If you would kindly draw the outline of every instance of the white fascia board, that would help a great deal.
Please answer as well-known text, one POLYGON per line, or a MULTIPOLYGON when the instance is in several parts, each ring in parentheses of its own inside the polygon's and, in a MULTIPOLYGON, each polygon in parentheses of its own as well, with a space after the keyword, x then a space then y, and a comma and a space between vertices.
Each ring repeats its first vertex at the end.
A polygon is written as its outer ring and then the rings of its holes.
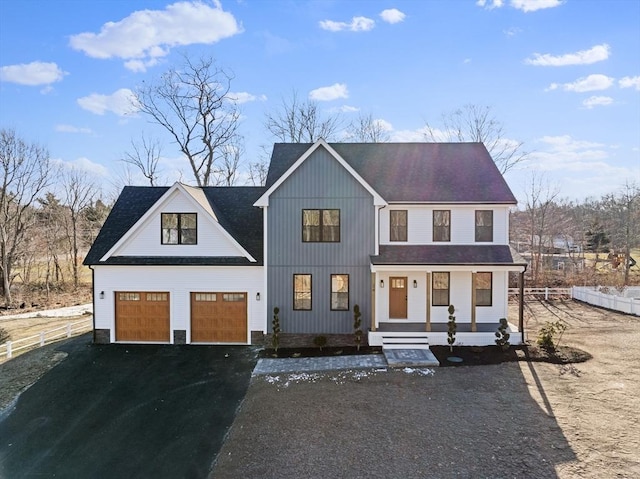
POLYGON ((393 272, 397 273, 402 272, 462 272, 491 272, 510 271, 523 272, 526 268, 521 265, 470 265, 404 265, 400 264, 396 265, 379 265, 371 264, 370 269, 372 273, 383 272, 393 272))
POLYGON ((269 206, 269 197, 309 156, 321 146, 322 146, 372 195, 375 206, 385 206, 387 202, 358 174, 324 139, 319 139, 268 189, 254 204, 254 206, 265 207, 269 206))
POLYGON ((196 210, 200 210, 204 217, 208 219, 226 238, 230 240, 235 247, 251 262, 257 262, 219 223, 217 218, 201 189, 200 192, 201 197, 195 197, 199 194, 195 192, 196 188, 188 187, 176 181, 158 200, 110 249, 99 261, 105 261, 122 247, 148 219, 159 211, 171 198, 180 193, 186 196, 193 204, 196 210))

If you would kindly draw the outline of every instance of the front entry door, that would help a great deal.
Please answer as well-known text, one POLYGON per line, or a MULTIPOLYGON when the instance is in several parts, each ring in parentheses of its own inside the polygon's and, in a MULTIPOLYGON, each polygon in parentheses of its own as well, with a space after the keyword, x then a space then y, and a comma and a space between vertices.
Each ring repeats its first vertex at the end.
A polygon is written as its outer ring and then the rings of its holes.
POLYGON ((407 319, 407 277, 392 277, 388 279, 390 283, 389 298, 389 317, 392 319, 407 319))

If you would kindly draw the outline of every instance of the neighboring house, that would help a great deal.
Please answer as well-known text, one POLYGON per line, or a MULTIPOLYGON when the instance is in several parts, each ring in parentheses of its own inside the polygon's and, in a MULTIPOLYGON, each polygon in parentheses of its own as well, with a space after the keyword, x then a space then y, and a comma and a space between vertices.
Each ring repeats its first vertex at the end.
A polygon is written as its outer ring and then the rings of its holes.
POLYGON ((527 263, 509 248, 509 208, 517 202, 482 143, 424 143, 328 144, 323 139, 313 144, 275 144, 265 187, 192 188, 177 184, 170 188, 129 187, 124 190, 85 261, 94 271, 95 325, 97 341, 226 342, 254 342, 270 330, 272 309, 279 307, 282 332, 313 335, 353 333, 353 306, 359 304, 370 345, 381 345, 397 336, 428 338, 429 344, 446 344, 447 307, 453 303, 458 326, 457 343, 471 345, 494 344, 499 318, 508 318, 508 272, 523 273, 527 263), (162 334, 141 333, 162 311, 162 334), (234 335, 220 331, 233 323, 234 335), (155 304, 165 299, 164 309, 155 304), (179 244, 182 233, 187 244, 179 244))

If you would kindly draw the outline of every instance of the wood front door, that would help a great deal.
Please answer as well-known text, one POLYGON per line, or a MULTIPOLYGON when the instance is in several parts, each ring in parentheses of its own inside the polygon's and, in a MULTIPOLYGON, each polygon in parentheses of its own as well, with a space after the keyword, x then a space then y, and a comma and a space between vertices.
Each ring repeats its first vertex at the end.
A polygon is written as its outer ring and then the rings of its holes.
POLYGON ((389 315, 390 319, 407 319, 407 277, 390 277, 389 280, 390 285, 389 294, 389 315))

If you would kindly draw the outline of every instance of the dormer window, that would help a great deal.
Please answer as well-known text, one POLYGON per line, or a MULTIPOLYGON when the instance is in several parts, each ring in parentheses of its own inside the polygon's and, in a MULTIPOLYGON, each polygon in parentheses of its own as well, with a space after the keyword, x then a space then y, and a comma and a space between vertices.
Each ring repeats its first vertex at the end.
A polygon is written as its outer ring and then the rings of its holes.
POLYGON ((193 245, 197 244, 197 213, 161 213, 162 233, 161 238, 162 244, 173 245, 193 245))

